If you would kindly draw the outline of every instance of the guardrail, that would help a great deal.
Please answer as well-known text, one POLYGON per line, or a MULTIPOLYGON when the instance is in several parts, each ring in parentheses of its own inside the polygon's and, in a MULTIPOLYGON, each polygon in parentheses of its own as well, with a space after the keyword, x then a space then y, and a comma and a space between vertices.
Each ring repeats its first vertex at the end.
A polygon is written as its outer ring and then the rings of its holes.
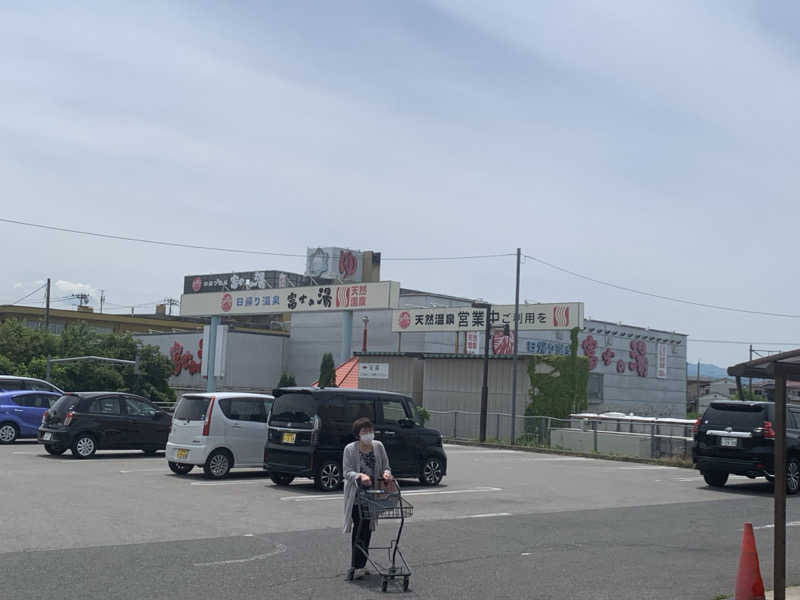
MULTIPOLYGON (((640 417, 606 417, 599 415, 582 414, 563 419, 544 416, 517 416, 515 429, 518 433, 515 444, 546 448, 552 448, 645 458, 674 457, 687 458, 691 455, 693 421, 686 420, 640 417)), ((479 439, 480 423, 480 413, 471 411, 444 411, 428 410, 431 417, 428 426, 440 430, 445 438, 456 440, 475 441, 479 439)), ((507 413, 493 412, 487 414, 487 427, 486 436, 488 441, 510 442, 512 416, 507 413)))

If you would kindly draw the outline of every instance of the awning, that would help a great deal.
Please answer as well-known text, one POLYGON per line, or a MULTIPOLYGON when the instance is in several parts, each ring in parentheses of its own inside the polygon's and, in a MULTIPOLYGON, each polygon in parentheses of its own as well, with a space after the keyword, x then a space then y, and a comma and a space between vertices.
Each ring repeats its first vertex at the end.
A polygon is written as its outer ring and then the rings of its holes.
POLYGON ((787 380, 800 381, 800 349, 790 351, 759 358, 754 360, 742 363, 729 367, 727 371, 730 376, 742 378, 753 378, 774 379, 777 373, 783 375, 787 380))

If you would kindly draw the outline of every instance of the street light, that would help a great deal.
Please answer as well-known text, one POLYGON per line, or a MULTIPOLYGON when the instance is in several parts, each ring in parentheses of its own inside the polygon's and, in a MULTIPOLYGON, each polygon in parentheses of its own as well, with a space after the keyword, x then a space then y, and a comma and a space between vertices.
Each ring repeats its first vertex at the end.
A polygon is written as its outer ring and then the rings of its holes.
POLYGON ((489 355, 489 341, 491 329, 491 304, 484 302, 472 302, 473 308, 484 309, 486 312, 485 326, 486 324, 483 366, 483 379, 481 393, 480 418, 480 425, 479 440, 484 443, 486 439, 486 432, 488 405, 488 377, 489 355))
POLYGON ((367 327, 369 320, 368 316, 362 316, 363 327, 362 348, 362 352, 365 353, 367 352, 367 327))

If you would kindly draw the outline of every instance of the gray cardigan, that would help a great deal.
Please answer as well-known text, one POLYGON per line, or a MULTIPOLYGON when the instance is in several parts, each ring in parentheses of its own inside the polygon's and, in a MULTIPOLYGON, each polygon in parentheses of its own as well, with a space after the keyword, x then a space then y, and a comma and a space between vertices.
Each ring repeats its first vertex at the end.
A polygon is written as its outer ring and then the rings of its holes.
MULTIPOLYGON (((352 528, 352 509, 355 501, 358 485, 358 478, 361 473, 361 463, 359 447, 359 442, 355 441, 346 446, 343 453, 344 497, 344 532, 349 533, 352 528)), ((375 456, 375 477, 380 478, 386 470, 391 471, 388 456, 381 441, 373 440, 373 449, 375 456)), ((376 522, 372 520, 370 526, 371 530, 375 530, 376 522)))

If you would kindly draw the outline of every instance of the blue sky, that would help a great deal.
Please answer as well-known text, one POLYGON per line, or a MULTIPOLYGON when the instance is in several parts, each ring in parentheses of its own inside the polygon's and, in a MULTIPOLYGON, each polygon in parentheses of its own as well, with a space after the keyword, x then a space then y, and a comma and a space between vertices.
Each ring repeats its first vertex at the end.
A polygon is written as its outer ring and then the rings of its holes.
MULTIPOLYGON (((295 252, 317 244, 381 250, 386 257, 524 252, 593 277, 666 295, 757 310, 794 313, 799 290, 791 259, 796 256, 800 77, 800 11, 793 2, 486 2, 445 0, 434 2, 185 2, 0 4, 0 179, 3 183, 2 216, 73 228, 201 244, 295 252)), ((110 304, 137 304, 180 294, 183 274, 264 268, 302 270, 304 261, 163 248, 85 238, 0 224, 4 277, 0 285, 0 301, 13 301, 48 276, 60 282, 57 292, 104 289, 110 304)), ((522 297, 532 301, 582 300, 588 317, 684 332, 701 339, 800 342, 800 322, 694 308, 612 290, 528 262, 522 269, 522 297)), ((457 263, 384 263, 383 275, 411 287, 507 302, 514 300, 513 258, 457 263)), ((726 365, 746 358, 746 347, 689 343, 689 359, 726 365)))

